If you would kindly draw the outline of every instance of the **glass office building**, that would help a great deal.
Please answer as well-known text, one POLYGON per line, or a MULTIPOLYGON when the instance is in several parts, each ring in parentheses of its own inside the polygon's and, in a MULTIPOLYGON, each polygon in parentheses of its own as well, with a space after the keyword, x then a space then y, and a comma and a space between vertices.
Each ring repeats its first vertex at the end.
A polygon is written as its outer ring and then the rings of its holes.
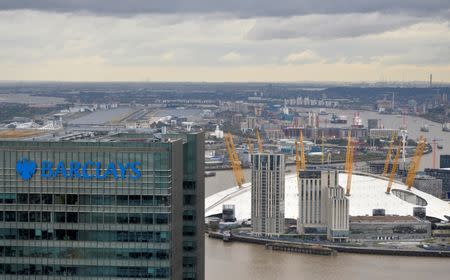
POLYGON ((203 191, 204 185, 203 150, 204 136, 200 133, 159 141, 149 138, 129 135, 103 142, 53 142, 0 141, 0 279, 204 279, 203 224, 203 191))

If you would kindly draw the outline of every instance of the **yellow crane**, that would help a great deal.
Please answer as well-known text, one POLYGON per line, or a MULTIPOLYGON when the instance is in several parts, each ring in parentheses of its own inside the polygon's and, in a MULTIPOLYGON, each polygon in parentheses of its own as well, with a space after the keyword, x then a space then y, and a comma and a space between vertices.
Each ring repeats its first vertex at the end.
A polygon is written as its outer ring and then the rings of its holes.
POLYGON ((347 173, 346 195, 346 196, 350 196, 351 186, 352 175, 353 167, 353 162, 354 148, 351 136, 351 131, 349 131, 347 148, 346 153, 346 157, 345 170, 347 173))
POLYGON ((262 140, 260 136, 259 129, 256 130, 256 134, 258 145, 258 152, 261 153, 263 152, 263 145, 262 140))
POLYGON ((245 182, 244 176, 241 167, 241 163, 238 158, 234 144, 232 135, 229 133, 224 136, 226 146, 229 156, 230 163, 238 186, 241 187, 245 182))
POLYGON ((426 140, 423 138, 421 136, 417 145, 415 153, 408 170, 408 174, 405 182, 406 186, 407 184, 408 190, 410 190, 414 183, 417 171, 420 165, 420 161, 424 151, 426 144, 426 140))
POLYGON ((299 143, 296 141, 295 140, 296 156, 295 160, 296 166, 296 174, 298 180, 299 177, 299 172, 301 168, 301 165, 299 153, 299 143))
POLYGON ((383 171, 382 176, 387 176, 389 164, 391 159, 391 155, 394 143, 396 136, 396 135, 397 134, 393 133, 392 137, 387 154, 384 165, 384 167, 383 171))
POLYGON ((393 163, 389 180, 388 186, 386 192, 388 194, 390 194, 391 189, 395 176, 396 171, 397 169, 399 158, 401 151, 401 145, 399 142, 397 149, 393 163))

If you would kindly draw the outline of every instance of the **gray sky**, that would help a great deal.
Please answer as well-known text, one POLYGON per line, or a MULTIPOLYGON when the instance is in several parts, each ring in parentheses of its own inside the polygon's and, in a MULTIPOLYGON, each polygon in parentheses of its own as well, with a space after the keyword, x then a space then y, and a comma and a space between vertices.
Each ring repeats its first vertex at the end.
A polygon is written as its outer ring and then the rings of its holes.
POLYGON ((172 1, 116 0, 0 0, 0 80, 130 81, 331 81, 426 80, 431 72, 435 81, 450 82, 450 1, 446 0, 289 0, 285 1, 251 0, 176 0, 172 1))

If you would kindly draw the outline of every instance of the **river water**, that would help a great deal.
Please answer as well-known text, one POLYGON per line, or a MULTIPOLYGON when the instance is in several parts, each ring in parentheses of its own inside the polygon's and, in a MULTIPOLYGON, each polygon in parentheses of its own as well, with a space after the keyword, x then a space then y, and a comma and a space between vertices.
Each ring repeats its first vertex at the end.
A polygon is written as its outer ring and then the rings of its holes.
MULTIPOLYGON (((296 254, 266 250, 264 246, 242 243, 227 243, 205 237, 206 279, 211 280, 243 280, 250 279, 261 280, 284 279, 350 280, 357 279, 409 279, 448 279, 450 275, 450 260, 442 258, 405 257, 349 254, 341 253, 334 257, 296 254)), ((442 132, 441 125, 415 117, 406 116, 406 122, 408 129, 409 137, 416 138, 421 134, 429 140, 434 138, 443 140, 437 143, 444 145, 443 150, 436 150, 436 167, 439 167, 439 154, 450 154, 450 133, 442 132), (430 133, 419 132, 423 123, 429 124, 430 133)), ((217 171, 215 177, 206 178, 206 185, 205 196, 210 195, 235 185, 234 177, 231 171, 217 171)), ((402 116, 380 115, 374 112, 360 112, 364 125, 367 125, 367 118, 381 119, 386 128, 397 128, 403 123, 402 116)), ((427 154, 422 159, 420 168, 432 167, 433 154, 427 154)), ((350 122, 353 114, 352 112, 339 112, 347 115, 350 122)), ((245 178, 250 179, 250 170, 244 170, 245 178)))

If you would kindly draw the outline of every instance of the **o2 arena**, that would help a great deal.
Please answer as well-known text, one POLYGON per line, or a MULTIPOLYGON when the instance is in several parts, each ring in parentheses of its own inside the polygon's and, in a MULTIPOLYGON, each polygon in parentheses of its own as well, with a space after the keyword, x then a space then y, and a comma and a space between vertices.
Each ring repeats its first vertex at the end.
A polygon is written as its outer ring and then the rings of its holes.
MULTIPOLYGON (((435 221, 442 221, 446 222, 450 221, 450 203, 431 195, 413 188, 408 192, 407 186, 401 182, 394 181, 390 194, 386 193, 388 182, 388 178, 360 172, 354 172, 352 176, 352 184, 350 196, 348 196, 349 202, 349 214, 352 216, 363 216, 367 215, 371 216, 373 209, 385 209, 386 215, 397 215, 402 216, 413 215, 413 208, 418 206, 426 208, 426 217, 435 221)), ((241 220, 246 220, 251 218, 251 183, 246 183, 241 188, 233 187, 207 197, 205 203, 205 217, 221 214, 223 205, 227 205, 231 204, 235 205, 235 211, 236 219, 241 220)), ((297 219, 298 215, 298 195, 297 180, 295 174, 290 174, 285 176, 285 218, 297 219)), ((341 187, 346 186, 347 174, 341 173, 339 176, 339 184, 341 187)))

